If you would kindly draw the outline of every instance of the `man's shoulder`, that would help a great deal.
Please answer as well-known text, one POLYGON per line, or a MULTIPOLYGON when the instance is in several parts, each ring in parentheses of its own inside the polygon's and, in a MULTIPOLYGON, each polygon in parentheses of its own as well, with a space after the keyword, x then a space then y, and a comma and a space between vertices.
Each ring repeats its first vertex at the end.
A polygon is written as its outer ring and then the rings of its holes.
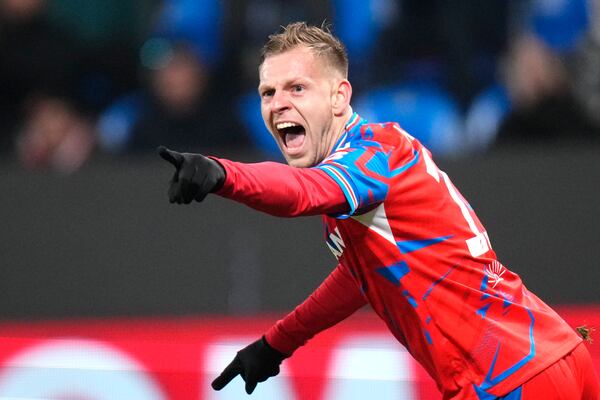
POLYGON ((347 147, 372 147, 383 151, 387 153, 391 151, 411 148, 410 141, 415 139, 404 131, 397 122, 371 123, 365 122, 358 129, 354 130, 346 142, 347 147))

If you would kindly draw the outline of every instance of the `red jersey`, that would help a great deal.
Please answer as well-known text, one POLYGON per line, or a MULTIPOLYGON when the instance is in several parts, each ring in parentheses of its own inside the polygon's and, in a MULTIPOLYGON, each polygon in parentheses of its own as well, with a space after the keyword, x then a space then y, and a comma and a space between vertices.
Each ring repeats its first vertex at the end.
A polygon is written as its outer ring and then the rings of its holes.
POLYGON ((439 170, 427 149, 395 123, 371 124, 354 114, 331 154, 316 167, 300 169, 272 163, 242 164, 219 159, 227 173, 226 183, 218 193, 272 214, 286 216, 324 214, 326 244, 340 263, 325 282, 305 303, 267 332, 267 339, 275 348, 290 353, 319 331, 337 323, 367 302, 385 322, 392 333, 430 374, 444 393, 453 393, 470 384, 477 394, 501 396, 511 391, 574 349, 582 340, 552 309, 525 288, 520 278, 497 260, 486 231, 470 206, 443 171, 439 170))

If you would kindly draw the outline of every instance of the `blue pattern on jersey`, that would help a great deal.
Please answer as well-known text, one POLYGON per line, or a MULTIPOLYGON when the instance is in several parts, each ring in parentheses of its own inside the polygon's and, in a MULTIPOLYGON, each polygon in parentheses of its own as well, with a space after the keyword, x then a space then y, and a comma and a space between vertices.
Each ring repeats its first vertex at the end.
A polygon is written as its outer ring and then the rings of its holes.
POLYGON ((419 154, 420 154, 417 150, 413 150, 413 158, 409 162, 402 166, 391 171, 390 172, 390 177, 394 177, 404 172, 416 164, 419 160, 419 154))
POLYGON ((424 334, 427 341, 429 345, 433 345, 433 343, 430 333, 426 330, 424 330, 424 334))
POLYGON ((532 312, 527 308, 525 308, 531 320, 529 330, 530 350, 528 354, 508 369, 500 373, 494 378, 492 376, 500 351, 500 343, 498 345, 489 370, 482 384, 478 386, 479 389, 484 390, 488 389, 496 385, 508 377, 516 372, 530 361, 536 355, 535 342, 533 335, 533 330, 535 319, 532 312))
POLYGON ((476 314, 480 315, 483 318, 481 319, 485 319, 486 314, 492 303, 488 303, 476 311, 476 314))
POLYGON ((422 300, 425 301, 435 287, 437 285, 445 279, 456 267, 457 266, 453 266, 442 276, 434 282, 432 284, 428 289, 424 295, 422 296, 422 300))
POLYGON ((488 277, 489 276, 485 275, 482 280, 482 282, 480 286, 480 291, 483 292, 481 299, 482 300, 484 300, 492 296, 490 294, 486 292, 488 285, 488 277))
MULTIPOLYGON (((530 361, 536 355, 535 342, 533 335, 533 331, 535 318, 529 308, 525 307, 531 321, 529 328, 530 351, 527 355, 517 362, 511 367, 492 378, 494 372, 494 368, 500 351, 500 344, 497 345, 496 351, 489 370, 483 382, 479 387, 482 391, 488 389, 499 383, 517 371, 530 361)), ((480 289, 483 293, 481 300, 486 300, 493 297, 503 300, 503 309, 505 309, 504 314, 507 313, 512 302, 503 295, 492 291, 489 285, 488 275, 483 277, 480 287, 480 289)), ((485 318, 487 312, 494 302, 489 302, 475 312, 483 318, 485 318)))
POLYGON ((409 303, 413 308, 417 308, 418 305, 415 299, 410 294, 408 290, 404 290, 402 293, 405 297, 409 303))
POLYGON ((497 397, 494 395, 488 393, 474 385, 474 388, 479 400, 522 400, 522 386, 520 386, 508 394, 502 397, 497 397))
POLYGON ((400 262, 387 267, 378 268, 376 271, 386 278, 389 281, 395 285, 398 286, 401 279, 410 271, 408 265, 405 261, 400 261, 400 262))
POLYGON ((389 155, 384 153, 382 149, 378 152, 370 159, 365 163, 365 167, 369 170, 376 173, 384 178, 389 176, 388 163, 387 163, 389 155))
POLYGON ((400 250, 402 254, 404 254, 419 250, 426 247, 442 242, 452 237, 454 235, 444 236, 435 238, 418 240, 401 241, 397 242, 397 245, 400 250))
POLYGON ((358 207, 358 201, 347 179, 343 177, 343 173, 339 169, 334 167, 330 165, 323 165, 319 167, 328 174, 338 185, 341 188, 350 208, 349 214, 345 215, 344 214, 334 215, 333 216, 341 219, 346 218, 353 214, 358 207))
POLYGON ((361 211, 374 204, 380 203, 385 200, 388 192, 388 181, 390 177, 388 158, 389 154, 385 153, 381 144, 369 139, 373 136, 372 131, 369 135, 369 129, 365 129, 365 134, 361 134, 361 127, 366 124, 366 120, 362 119, 356 113, 352 116, 353 126, 336 143, 333 153, 322 163, 315 167, 322 170, 335 180, 341 188, 351 208, 347 214, 334 215, 337 218, 344 219, 361 211))

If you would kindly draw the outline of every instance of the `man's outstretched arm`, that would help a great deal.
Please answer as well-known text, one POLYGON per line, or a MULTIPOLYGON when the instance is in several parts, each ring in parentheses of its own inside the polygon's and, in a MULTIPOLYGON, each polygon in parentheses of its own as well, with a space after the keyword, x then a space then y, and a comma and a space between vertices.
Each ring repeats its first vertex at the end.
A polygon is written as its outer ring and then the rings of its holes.
POLYGON ((258 383, 278 374, 281 362, 307 341, 318 333, 342 321, 364 305, 366 301, 346 267, 339 265, 335 269, 315 291, 308 298, 292 312, 269 329, 263 337, 238 352, 234 359, 212 383, 212 387, 216 390, 220 390, 239 374, 246 383, 246 392, 250 395, 258 383))
POLYGON ((160 146, 158 152, 161 157, 173 165, 176 170, 169 187, 169 198, 172 203, 187 204, 194 200, 202 201, 210 192, 245 204, 253 208, 276 216, 291 217, 297 216, 341 213, 350 209, 340 186, 322 170, 314 168, 296 168, 273 162, 266 162, 251 164, 241 163, 190 153, 180 153, 160 146))
POLYGON ((315 168, 297 168, 274 162, 264 162, 251 164, 234 162, 229 160, 215 159, 223 166, 226 172, 226 178, 221 188, 214 193, 219 195, 245 204, 252 208, 277 216, 286 217, 340 213, 350 209, 340 186, 322 170, 315 168))

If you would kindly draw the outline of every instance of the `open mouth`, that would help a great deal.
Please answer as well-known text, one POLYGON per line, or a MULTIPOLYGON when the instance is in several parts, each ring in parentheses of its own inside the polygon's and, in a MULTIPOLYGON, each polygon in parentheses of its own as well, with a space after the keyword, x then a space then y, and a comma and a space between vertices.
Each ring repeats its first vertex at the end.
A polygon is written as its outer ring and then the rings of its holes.
POLYGON ((276 128, 281 138, 284 145, 288 151, 292 151, 300 149, 304 143, 306 136, 306 132, 305 128, 301 125, 297 123, 293 122, 281 122, 276 124, 276 128))

